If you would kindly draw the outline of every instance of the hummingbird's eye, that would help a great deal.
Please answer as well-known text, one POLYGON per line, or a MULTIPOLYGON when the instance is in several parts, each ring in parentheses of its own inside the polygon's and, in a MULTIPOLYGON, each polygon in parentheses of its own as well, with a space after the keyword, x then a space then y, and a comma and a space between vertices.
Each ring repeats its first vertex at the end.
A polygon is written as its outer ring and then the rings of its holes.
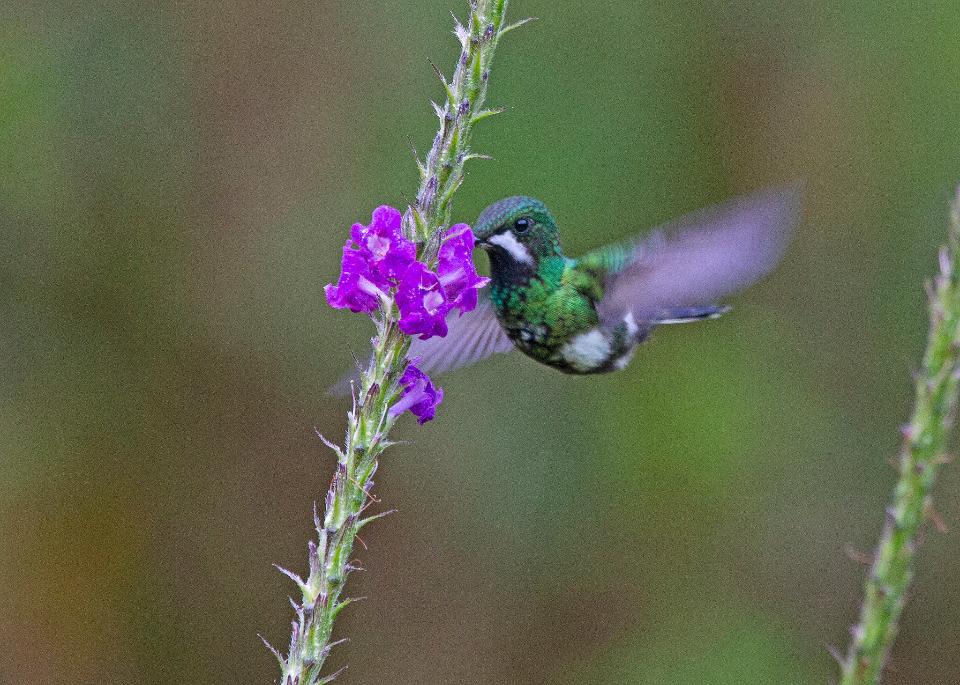
POLYGON ((524 217, 517 220, 514 225, 514 229, 519 233, 525 233, 529 229, 530 225, 530 219, 524 217))

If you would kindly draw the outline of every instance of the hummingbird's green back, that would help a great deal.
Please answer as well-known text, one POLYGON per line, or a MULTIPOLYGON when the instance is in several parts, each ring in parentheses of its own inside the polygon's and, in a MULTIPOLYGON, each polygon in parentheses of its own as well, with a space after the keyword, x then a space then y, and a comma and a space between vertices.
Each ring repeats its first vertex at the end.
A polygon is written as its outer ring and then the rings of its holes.
POLYGON ((584 255, 577 260, 578 267, 595 278, 601 281, 609 275, 616 274, 628 266, 635 259, 636 241, 601 247, 584 255))

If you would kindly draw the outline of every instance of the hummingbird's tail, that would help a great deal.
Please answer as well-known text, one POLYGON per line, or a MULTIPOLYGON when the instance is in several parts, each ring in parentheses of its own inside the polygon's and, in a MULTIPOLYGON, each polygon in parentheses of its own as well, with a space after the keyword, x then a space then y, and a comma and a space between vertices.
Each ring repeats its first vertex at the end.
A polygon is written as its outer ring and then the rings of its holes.
POLYGON ((706 306, 675 307, 662 310, 654 320, 655 324, 678 324, 717 318, 730 310, 730 307, 725 305, 710 305, 706 306))

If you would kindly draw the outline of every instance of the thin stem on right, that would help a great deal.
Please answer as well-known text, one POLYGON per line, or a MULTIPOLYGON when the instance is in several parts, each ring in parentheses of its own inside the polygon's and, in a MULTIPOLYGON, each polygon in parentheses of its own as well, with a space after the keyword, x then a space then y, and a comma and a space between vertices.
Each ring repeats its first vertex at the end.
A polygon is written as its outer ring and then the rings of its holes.
POLYGON ((913 573, 913 564, 925 521, 937 518, 933 509, 931 491, 941 466, 946 462, 946 448, 955 415, 960 374, 960 212, 960 193, 959 189, 952 206, 948 243, 940 252, 939 273, 929 288, 929 335, 921 368, 917 374, 913 415, 903 430, 904 441, 899 459, 899 475, 891 505, 887 508, 885 524, 865 585, 865 596, 858 625, 854 626, 846 658, 841 661, 842 674, 841 685, 875 685, 879 683, 895 637, 913 573))

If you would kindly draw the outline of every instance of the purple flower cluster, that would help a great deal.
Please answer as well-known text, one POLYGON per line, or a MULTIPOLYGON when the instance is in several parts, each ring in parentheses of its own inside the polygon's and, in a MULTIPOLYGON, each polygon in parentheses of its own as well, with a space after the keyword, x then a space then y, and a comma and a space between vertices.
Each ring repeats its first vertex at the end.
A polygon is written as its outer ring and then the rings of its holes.
MULTIPOLYGON (((460 223, 447 229, 439 252, 436 272, 416 259, 416 245, 403 234, 401 213, 388 205, 374 209, 370 225, 355 224, 343 249, 341 274, 336 285, 328 284, 324 291, 331 307, 370 313, 394 298, 400 313, 399 328, 406 335, 417 335, 423 340, 447 334, 446 316, 455 308, 462 314, 472 311, 477 305, 477 291, 490 280, 478 275, 472 261, 475 238, 469 225, 460 223)), ((434 388, 429 378, 411 363, 399 382, 405 387, 401 399, 390 412, 403 405, 399 413, 409 408, 422 423, 433 418, 436 405, 442 400, 442 391, 434 388)))

